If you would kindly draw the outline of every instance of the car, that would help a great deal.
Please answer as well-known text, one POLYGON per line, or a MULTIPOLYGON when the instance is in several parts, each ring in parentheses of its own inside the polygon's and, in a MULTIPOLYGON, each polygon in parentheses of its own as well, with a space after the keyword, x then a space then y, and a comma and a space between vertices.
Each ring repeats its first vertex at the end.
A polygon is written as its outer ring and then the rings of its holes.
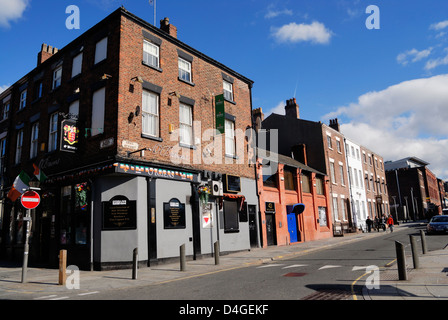
POLYGON ((432 217, 430 221, 427 225, 427 232, 428 234, 437 233, 444 233, 448 232, 448 215, 437 215, 432 217))

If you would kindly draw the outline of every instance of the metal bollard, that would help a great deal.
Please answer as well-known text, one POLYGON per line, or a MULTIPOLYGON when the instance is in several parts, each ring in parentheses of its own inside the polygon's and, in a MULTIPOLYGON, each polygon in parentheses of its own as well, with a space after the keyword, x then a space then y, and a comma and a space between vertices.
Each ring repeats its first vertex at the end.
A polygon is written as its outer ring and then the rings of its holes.
POLYGON ((219 265, 220 263, 220 254, 219 241, 216 241, 214 244, 214 251, 215 265, 219 265))
POLYGON ((416 237, 411 235, 410 236, 411 250, 413 259, 413 263, 414 269, 418 269, 419 267, 419 260, 417 246, 416 241, 416 237))
POLYGON ((422 253, 425 254, 427 253, 427 249, 426 240, 425 232, 422 230, 420 230, 421 241, 422 245, 422 253))
POLYGON ((133 280, 137 280, 138 274, 138 248, 135 248, 133 251, 133 261, 132 278, 133 280))
POLYGON ((180 271, 186 271, 186 265, 185 248, 185 244, 184 244, 180 246, 180 271))
POLYGON ((397 241, 395 241, 396 252, 397 260, 398 272, 399 276, 399 280, 407 280, 406 264, 404 246, 403 244, 397 241))

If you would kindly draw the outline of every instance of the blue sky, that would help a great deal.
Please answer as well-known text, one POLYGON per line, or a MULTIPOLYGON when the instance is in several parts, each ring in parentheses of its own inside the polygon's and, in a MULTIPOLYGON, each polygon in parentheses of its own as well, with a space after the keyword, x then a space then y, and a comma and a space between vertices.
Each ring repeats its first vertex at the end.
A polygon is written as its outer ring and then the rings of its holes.
MULTIPOLYGON (((417 156, 431 163, 430 169, 443 179, 448 179, 445 155, 448 144, 448 1, 444 0, 277 0, 233 0, 221 1, 199 0, 157 0, 156 26, 163 17, 169 17, 172 24, 178 28, 178 38, 254 81, 253 96, 253 108, 262 107, 267 116, 270 112, 282 113, 285 101, 295 96, 300 106, 301 118, 328 123, 328 118, 339 117, 343 131, 351 139, 383 155, 386 160, 395 160, 409 156, 417 156), (379 8, 380 29, 367 30, 366 21, 370 15, 365 10, 371 4, 379 8)), ((67 1, 43 0, 0 0, 0 67, 0 89, 11 85, 35 67, 38 52, 43 42, 60 49, 122 5, 151 24, 154 20, 154 12, 147 0, 71 0, 67 1), (80 30, 68 30, 65 25, 68 15, 65 11, 68 5, 77 5, 80 10, 80 30)))

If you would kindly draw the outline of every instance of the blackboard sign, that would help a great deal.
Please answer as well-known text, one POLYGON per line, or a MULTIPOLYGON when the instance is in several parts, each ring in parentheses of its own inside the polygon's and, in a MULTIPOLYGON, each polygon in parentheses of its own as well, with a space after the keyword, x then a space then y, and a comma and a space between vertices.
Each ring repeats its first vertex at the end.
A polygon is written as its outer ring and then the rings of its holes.
POLYGON ((171 199, 169 203, 164 203, 164 229, 186 229, 185 204, 181 203, 178 199, 171 199))
POLYGON ((235 193, 241 192, 241 180, 239 176, 226 175, 225 178, 225 188, 226 192, 230 192, 235 193))
POLYGON ((136 218, 136 201, 130 201, 127 197, 123 196, 116 196, 108 202, 103 202, 103 230, 132 230, 136 229, 137 225, 136 218))

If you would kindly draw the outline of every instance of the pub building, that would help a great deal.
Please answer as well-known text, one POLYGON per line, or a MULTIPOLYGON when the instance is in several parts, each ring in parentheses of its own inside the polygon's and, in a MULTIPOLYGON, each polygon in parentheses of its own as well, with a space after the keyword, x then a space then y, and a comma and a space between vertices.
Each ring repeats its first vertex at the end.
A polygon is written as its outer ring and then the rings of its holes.
POLYGON ((7 196, 17 176, 23 171, 33 179, 34 165, 48 177, 40 183, 41 204, 31 212, 29 265, 57 266, 59 250, 67 250, 67 265, 76 265, 82 270, 99 270, 131 267, 134 249, 138 248, 139 265, 148 266, 179 258, 179 246, 185 245, 187 258, 196 259, 213 253, 214 243, 219 240, 221 253, 245 250, 260 246, 257 187, 255 179, 255 165, 248 161, 248 139, 239 139, 237 133, 251 127, 251 89, 254 82, 177 39, 177 28, 166 18, 161 21, 160 28, 153 26, 121 7, 60 50, 44 44, 38 55, 38 66, 0 95, 1 193, 2 197, 0 258, 21 262, 25 234, 23 219, 25 212, 18 199, 14 204, 7 196))

